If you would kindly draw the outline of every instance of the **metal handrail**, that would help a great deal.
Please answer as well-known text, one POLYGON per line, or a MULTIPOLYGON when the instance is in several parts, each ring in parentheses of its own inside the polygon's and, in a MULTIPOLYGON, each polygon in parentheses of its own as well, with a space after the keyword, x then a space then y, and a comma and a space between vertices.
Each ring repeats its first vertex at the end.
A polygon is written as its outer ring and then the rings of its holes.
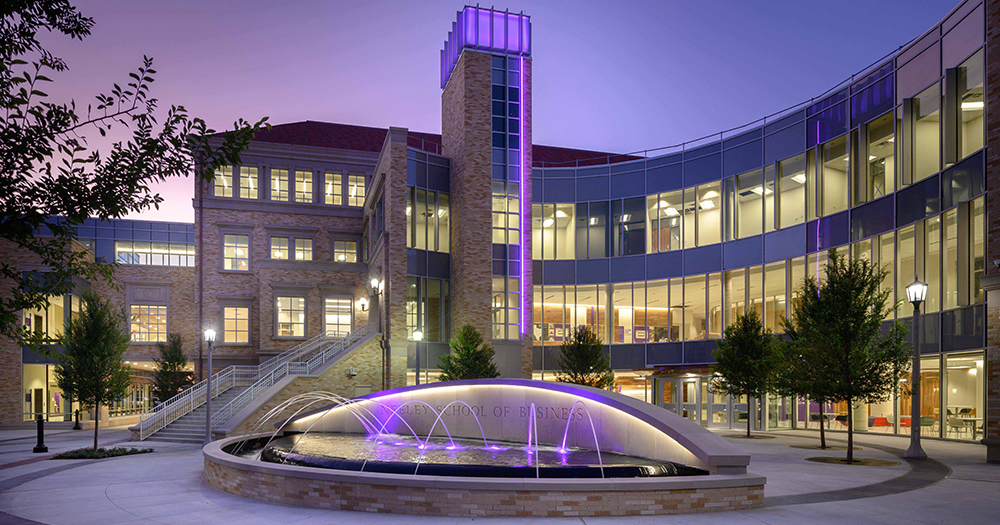
POLYGON ((236 414, 251 403, 283 378, 290 375, 307 375, 315 372, 324 365, 345 352, 366 337, 369 333, 369 328, 366 324, 339 338, 331 338, 328 345, 306 361, 286 361, 276 366, 224 406, 213 413, 212 418, 212 427, 216 428, 229 421, 236 414))
MULTIPOLYGON (((235 386, 252 386, 262 375, 267 374, 289 361, 299 360, 321 348, 323 343, 330 338, 330 333, 324 332, 256 366, 230 365, 212 376, 212 397, 214 398, 235 386)), ((139 439, 143 440, 201 405, 205 402, 206 380, 202 380, 141 415, 139 426, 139 439)))

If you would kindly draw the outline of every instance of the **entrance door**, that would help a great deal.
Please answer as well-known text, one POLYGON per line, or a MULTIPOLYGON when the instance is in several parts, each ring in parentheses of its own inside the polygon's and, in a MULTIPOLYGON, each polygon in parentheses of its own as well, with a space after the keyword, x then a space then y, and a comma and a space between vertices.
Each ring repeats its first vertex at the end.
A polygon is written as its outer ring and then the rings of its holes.
POLYGON ((674 379, 658 379, 656 381, 660 389, 659 396, 660 406, 667 410, 675 413, 679 413, 679 408, 678 403, 679 399, 678 392, 678 382, 674 379))
POLYGON ((680 386, 681 415, 696 423, 702 424, 701 415, 701 398, 700 383, 701 379, 697 377, 691 378, 682 378, 679 380, 680 386))
POLYGON ((710 378, 703 378, 703 395, 707 402, 707 411, 705 415, 706 421, 706 426, 710 428, 731 428, 730 415, 732 411, 731 399, 728 395, 715 392, 711 392, 709 386, 710 378))
POLYGON ((737 429, 745 429, 750 419, 750 409, 747 397, 746 396, 732 397, 732 420, 730 428, 737 429))

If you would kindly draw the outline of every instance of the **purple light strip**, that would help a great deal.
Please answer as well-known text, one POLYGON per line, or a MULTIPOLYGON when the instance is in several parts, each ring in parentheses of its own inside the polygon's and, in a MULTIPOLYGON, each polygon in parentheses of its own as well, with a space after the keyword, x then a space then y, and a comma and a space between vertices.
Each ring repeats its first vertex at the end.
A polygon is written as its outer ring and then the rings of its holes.
POLYGON ((519 166, 520 172, 519 181, 521 213, 520 220, 520 241, 521 261, 520 282, 521 312, 520 335, 523 337, 531 327, 529 326, 528 309, 531 305, 528 304, 526 289, 529 284, 526 278, 527 244, 526 232, 527 216, 529 210, 526 197, 526 182, 525 177, 526 165, 526 126, 523 118, 524 112, 524 104, 526 96, 524 90, 525 62, 523 56, 519 56, 519 90, 520 98, 519 102, 520 142, 520 158, 519 166))

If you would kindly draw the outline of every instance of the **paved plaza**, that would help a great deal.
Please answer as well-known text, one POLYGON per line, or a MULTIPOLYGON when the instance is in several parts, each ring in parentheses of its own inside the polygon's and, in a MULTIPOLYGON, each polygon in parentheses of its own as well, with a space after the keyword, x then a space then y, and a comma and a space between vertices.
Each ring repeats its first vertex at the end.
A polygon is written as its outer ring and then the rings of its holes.
MULTIPOLYGON (((985 448, 978 444, 923 440, 932 461, 908 462, 898 457, 907 444, 906 438, 891 436, 858 436, 858 457, 899 461, 899 465, 890 467, 843 466, 810 462, 803 458, 844 453, 792 447, 817 443, 818 433, 800 430, 768 434, 774 439, 732 439, 753 455, 750 471, 767 476, 765 507, 741 512, 626 518, 457 519, 337 512, 268 504, 223 493, 203 482, 200 446, 147 442, 140 445, 156 448, 156 453, 100 460, 48 460, 30 452, 35 440, 33 430, 0 430, 0 524, 48 524, 59 525, 114 524, 302 524, 426 524, 484 522, 611 524, 627 521, 637 524, 670 523, 943 523, 997 523, 1000 515, 1000 465, 985 464, 985 448)), ((90 444, 92 432, 52 428, 46 441, 51 454, 90 444)), ((113 428, 102 431, 102 446, 126 440, 126 428, 113 428)), ((831 432, 831 440, 840 445, 847 435, 831 432)), ((737 435, 729 430, 722 435, 737 435)))

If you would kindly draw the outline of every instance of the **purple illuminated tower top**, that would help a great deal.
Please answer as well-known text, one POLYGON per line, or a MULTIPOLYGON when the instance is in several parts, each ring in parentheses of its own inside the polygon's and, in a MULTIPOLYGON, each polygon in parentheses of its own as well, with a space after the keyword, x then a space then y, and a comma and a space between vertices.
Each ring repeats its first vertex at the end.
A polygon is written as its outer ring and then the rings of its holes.
POLYGON ((467 6, 459 12, 441 52, 441 87, 444 88, 463 49, 470 48, 493 53, 524 57, 531 57, 531 35, 530 18, 526 15, 471 6, 467 6))

